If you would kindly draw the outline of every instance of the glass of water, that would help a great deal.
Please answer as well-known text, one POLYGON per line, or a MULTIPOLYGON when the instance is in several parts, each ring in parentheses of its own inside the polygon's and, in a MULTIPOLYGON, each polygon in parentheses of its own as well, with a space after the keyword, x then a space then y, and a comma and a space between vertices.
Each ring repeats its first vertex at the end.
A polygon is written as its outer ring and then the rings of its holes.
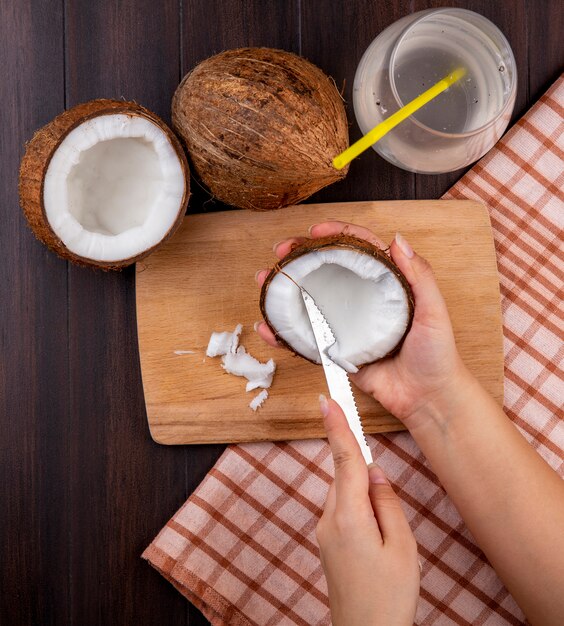
POLYGON ((475 12, 452 7, 422 11, 402 18, 383 31, 366 50, 356 71, 353 90, 354 111, 360 130, 365 133, 460 66, 467 71, 464 77, 392 130, 372 147, 384 158, 403 169, 419 173, 433 174, 453 171, 464 167, 479 159, 496 143, 508 125, 515 103, 517 80, 515 60, 507 39, 493 23, 475 12))

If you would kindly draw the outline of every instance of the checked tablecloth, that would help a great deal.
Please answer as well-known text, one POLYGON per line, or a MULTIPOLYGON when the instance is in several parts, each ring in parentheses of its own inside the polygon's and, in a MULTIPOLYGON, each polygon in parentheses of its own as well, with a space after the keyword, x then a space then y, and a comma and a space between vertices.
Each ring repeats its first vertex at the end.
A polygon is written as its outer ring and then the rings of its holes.
MULTIPOLYGON (((194 493, 147 548, 143 556, 216 625, 330 625, 326 584, 318 557, 315 530, 332 476, 332 462, 327 442, 319 440, 284 443, 267 443, 230 446, 194 493)), ((562 379, 563 336, 562 291, 564 268, 561 237, 564 214, 563 120, 564 80, 562 76, 492 150, 444 196, 481 200, 489 209, 494 233, 501 288, 504 331, 505 369, 505 410, 533 447, 564 477, 564 423, 561 410, 564 387, 562 379)), ((472 539, 451 502, 407 432, 369 438, 374 455, 396 489, 418 543, 422 563, 421 594, 416 617, 417 625, 442 624, 494 625, 523 624, 524 617, 472 539)))

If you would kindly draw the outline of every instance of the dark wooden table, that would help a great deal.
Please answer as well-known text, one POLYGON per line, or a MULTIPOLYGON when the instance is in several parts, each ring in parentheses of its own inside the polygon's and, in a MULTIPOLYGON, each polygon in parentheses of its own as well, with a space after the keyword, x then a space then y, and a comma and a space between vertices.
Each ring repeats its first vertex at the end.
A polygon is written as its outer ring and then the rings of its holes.
MULTIPOLYGON (((141 551, 194 489, 222 451, 222 446, 162 447, 151 441, 146 421, 136 341, 134 268, 111 274, 81 269, 62 261, 37 242, 27 228, 18 205, 17 172, 24 145, 34 131, 67 107, 97 97, 135 99, 169 121, 171 96, 181 77, 200 60, 224 49, 242 46, 278 47, 302 54, 345 85, 353 138, 360 136, 350 107, 353 73, 364 49, 381 29, 405 14, 430 7, 452 5, 476 10, 494 21, 508 37, 518 62, 519 84, 514 119, 523 114, 562 71, 562 3, 558 0, 470 0, 457 2, 360 0, 97 0, 0 0, 0 562, 0 624, 121 625, 207 624, 205 618, 140 558, 141 551)), ((371 151, 354 163, 346 180, 319 193, 313 200, 329 201, 439 197, 460 175, 416 176, 388 165, 371 151)), ((189 212, 199 212, 209 196, 194 183, 189 212)), ((208 201, 205 210, 224 208, 208 201)))

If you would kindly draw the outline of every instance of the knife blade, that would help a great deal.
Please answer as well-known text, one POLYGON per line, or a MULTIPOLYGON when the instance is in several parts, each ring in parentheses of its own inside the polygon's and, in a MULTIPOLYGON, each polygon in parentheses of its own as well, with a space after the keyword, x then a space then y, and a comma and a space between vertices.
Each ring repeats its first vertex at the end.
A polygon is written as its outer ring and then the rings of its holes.
POLYGON ((343 411, 350 427, 360 447, 364 459, 368 465, 373 462, 372 454, 366 440, 350 383, 347 372, 330 358, 327 351, 334 344, 336 340, 331 328, 325 317, 316 304, 313 298, 306 289, 300 286, 301 294, 309 317, 324 370, 331 398, 339 404, 343 411))

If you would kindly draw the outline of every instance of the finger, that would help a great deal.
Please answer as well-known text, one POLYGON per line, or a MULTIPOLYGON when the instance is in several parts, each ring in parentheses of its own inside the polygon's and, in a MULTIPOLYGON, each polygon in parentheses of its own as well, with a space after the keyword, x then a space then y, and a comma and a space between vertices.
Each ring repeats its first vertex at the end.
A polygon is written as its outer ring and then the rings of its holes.
POLYGON ((382 249, 388 248, 385 243, 370 230, 364 227, 340 221, 330 221, 311 226, 309 230, 311 237, 316 238, 339 234, 345 234, 352 235, 365 240, 382 249))
POLYGON ((415 316, 429 320, 436 319, 442 322, 449 316, 444 300, 434 276, 432 269, 429 263, 416 253, 404 237, 397 233, 395 238, 390 247, 390 253, 392 258, 406 278, 410 285, 416 302, 415 316))
POLYGON ((292 237, 274 244, 273 249, 276 256, 280 259, 284 258, 286 256, 291 252, 293 248, 305 242, 308 239, 305 237, 292 237))
POLYGON ((265 321, 260 321, 255 323, 254 329, 261 338, 265 342, 273 347, 281 347, 277 340, 274 334, 265 321))
POLYGON ((370 395, 375 395, 375 382, 377 381, 381 385, 387 386, 383 377, 385 373, 385 368, 389 366, 389 361, 383 360, 361 367, 358 372, 349 374, 349 378, 354 385, 364 392, 370 395))
POLYGON ((261 269, 263 270, 258 270, 255 275, 255 281, 256 281, 259 288, 261 288, 266 278, 270 272, 270 270, 266 269, 261 269))
POLYGON ((324 419, 324 425, 334 461, 335 475, 336 506, 343 507, 358 507, 360 503, 365 502, 368 488, 368 478, 367 467, 356 439, 349 426, 346 418, 340 406, 333 400, 327 400, 324 396, 320 396, 321 409, 324 419))
POLYGON ((383 471, 379 466, 374 463, 368 467, 369 483, 369 495, 373 510, 377 520, 384 543, 402 542, 407 537, 412 537, 412 533, 398 498, 383 471))

